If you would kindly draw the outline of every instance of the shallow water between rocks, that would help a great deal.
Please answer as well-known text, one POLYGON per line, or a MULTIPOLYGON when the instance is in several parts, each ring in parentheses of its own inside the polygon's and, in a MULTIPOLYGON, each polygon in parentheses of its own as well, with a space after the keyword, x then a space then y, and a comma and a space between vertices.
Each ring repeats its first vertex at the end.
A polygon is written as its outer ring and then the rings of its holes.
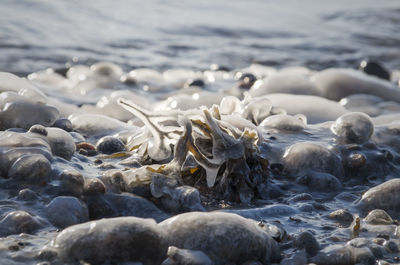
POLYGON ((113 13, 107 1, 98 1, 96 6, 84 2, 75 18, 68 16, 79 5, 74 1, 49 3, 7 0, 0 10, 0 51, 0 106, 0 264, 345 264, 397 264, 400 256, 399 210, 400 206, 400 70, 397 29, 399 9, 397 1, 336 3, 318 7, 315 1, 306 1, 301 5, 288 0, 281 4, 257 1, 246 2, 246 13, 241 1, 229 4, 225 1, 185 4, 153 1, 125 11, 125 1, 116 1, 113 13), (58 33, 82 25, 70 37, 58 33), (171 18, 170 23, 160 26, 161 18, 171 18), (289 27, 300 21, 302 28, 289 27), (28 16, 16 11, 26 8, 28 16), (94 23, 96 17, 108 22, 94 23))

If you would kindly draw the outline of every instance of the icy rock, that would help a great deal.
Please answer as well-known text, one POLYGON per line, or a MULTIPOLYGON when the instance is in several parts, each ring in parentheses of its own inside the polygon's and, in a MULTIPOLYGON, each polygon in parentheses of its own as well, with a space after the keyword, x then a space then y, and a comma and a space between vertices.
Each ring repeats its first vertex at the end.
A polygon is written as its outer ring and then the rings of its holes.
POLYGON ((159 209, 150 201, 138 196, 132 194, 126 193, 116 194, 110 193, 100 196, 89 196, 86 199, 90 214, 90 217, 95 219, 112 217, 125 216, 131 216, 143 218, 150 218, 155 219, 158 223, 168 218, 170 216, 165 213, 159 209))
POLYGON ((327 173, 340 178, 343 174, 343 167, 340 158, 329 149, 321 145, 311 142, 300 142, 294 144, 287 149, 283 157, 285 168, 287 171, 293 174, 296 174, 304 170, 313 170, 318 172, 327 173))
POLYGON ((338 69, 332 68, 319 72, 314 75, 312 79, 315 83, 322 96, 332 100, 339 100, 353 94, 368 94, 377 96, 387 100, 390 100, 400 102, 400 92, 394 85, 387 81, 375 77, 369 76, 359 71, 348 69, 338 69))
POLYGON ((320 248, 320 246, 318 242, 314 236, 309 232, 305 231, 306 232, 302 232, 294 237, 293 242, 293 246, 298 249, 305 249, 309 257, 315 256, 318 252, 320 248))
POLYGON ((376 225, 390 225, 394 223, 393 219, 383 210, 379 209, 375 209, 368 213, 368 214, 364 219, 365 222, 369 224, 376 225))
POLYGON ((372 121, 370 117, 364 113, 358 112, 349 113, 345 114, 338 118, 335 122, 331 127, 332 132, 340 138, 338 139, 348 144, 353 143, 361 144, 369 140, 372 135, 374 130, 374 126, 372 121))
POLYGON ((379 209, 384 210, 389 213, 398 218, 398 211, 400 208, 400 197, 399 199, 400 191, 400 179, 392 179, 374 187, 369 189, 362 197, 358 205, 359 208, 365 212, 368 212, 375 209, 379 209))
POLYGON ((57 120, 59 116, 59 112, 56 108, 42 104, 35 104, 30 102, 24 101, 15 101, 6 105, 0 113, 0 129, 5 130, 9 128, 18 128, 29 129, 32 125, 36 124, 40 124, 44 126, 50 126, 57 120))
POLYGON ((14 234, 25 233, 32 233, 45 226, 45 222, 38 217, 33 216, 27 212, 23 211, 13 211, 9 213, 0 221, 0 236, 3 237, 14 234))
POLYGON ((375 258, 371 250, 365 247, 360 248, 356 248, 349 245, 332 250, 327 253, 321 252, 309 260, 313 263, 321 265, 345 265, 362 264, 371 265, 375 264, 375 258))
POLYGON ((64 196, 59 196, 54 199, 46 206, 45 210, 48 216, 51 223, 55 226, 60 228, 64 228, 72 225, 88 221, 89 217, 88 209, 84 203, 74 197, 64 196))
POLYGON ((341 182, 334 176, 330 174, 326 173, 322 173, 312 172, 299 177, 298 177, 296 181, 301 184, 307 186, 311 189, 319 191, 335 191, 339 190, 342 186, 341 182))
POLYGON ((60 175, 59 177, 61 186, 63 191, 63 193, 74 196, 78 197, 83 193, 84 187, 84 177, 79 172, 70 170, 64 170, 60 175))
POLYGON ((51 172, 51 165, 47 158, 40 154, 26 154, 17 159, 12 165, 8 172, 8 177, 18 180, 39 184, 47 181, 51 172))
POLYGON ((117 218, 103 219, 69 227, 64 230, 51 242, 51 246, 58 249, 59 257, 63 262, 75 262, 82 261, 94 264, 100 264, 110 262, 122 263, 123 262, 142 262, 143 264, 156 265, 160 264, 164 258, 167 251, 168 246, 161 236, 161 230, 154 220, 131 217, 119 217, 117 218))
POLYGON ((261 122, 259 126, 262 127, 269 129, 274 129, 285 132, 299 132, 304 130, 306 126, 307 120, 306 122, 306 117, 302 115, 293 116, 280 114, 281 115, 273 115, 268 117, 261 122))
POLYGON ((261 96, 268 94, 277 93, 285 93, 303 95, 319 95, 319 92, 314 83, 309 80, 306 76, 300 74, 288 73, 279 73, 258 81, 251 87, 250 91, 250 95, 254 97, 261 96))
POLYGON ((279 256, 279 250, 276 241, 271 238, 271 236, 253 221, 234 214, 217 212, 201 213, 203 212, 192 212, 178 215, 168 219, 159 224, 160 227, 164 232, 169 245, 184 249, 199 250, 205 253, 216 264, 225 264, 228 262, 242 263, 251 260, 258 260, 263 263, 267 263, 279 256))
POLYGON ((308 95, 277 94, 270 94, 266 96, 263 96, 271 101, 273 106, 277 108, 281 108, 285 110, 288 115, 293 115, 302 114, 306 116, 308 124, 314 124, 329 121, 335 120, 339 117, 347 112, 345 108, 338 103, 321 97, 308 95), (292 104, 295 102, 297 104, 292 104))

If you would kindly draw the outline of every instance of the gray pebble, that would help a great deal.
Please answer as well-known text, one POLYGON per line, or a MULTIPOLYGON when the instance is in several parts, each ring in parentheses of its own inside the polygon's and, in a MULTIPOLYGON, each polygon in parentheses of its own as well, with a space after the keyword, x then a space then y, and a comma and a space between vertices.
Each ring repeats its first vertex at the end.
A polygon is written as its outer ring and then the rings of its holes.
POLYGON ((369 224, 376 225, 390 225, 394 223, 392 218, 383 210, 379 209, 375 209, 370 212, 369 213, 364 219, 365 222, 369 224))
POLYGON ((143 264, 158 265, 164 259, 168 246, 161 236, 161 231, 154 220, 131 217, 117 217, 119 218, 103 219, 72 226, 65 229, 55 238, 51 245, 59 250, 59 258, 65 262, 76 262, 83 261, 92 264, 107 264, 108 262, 119 263, 131 261, 143 262, 143 264))
POLYGON ((0 222, 0 236, 3 237, 14 234, 25 233, 32 233, 41 228, 45 226, 45 222, 39 218, 33 216, 27 212, 23 211, 12 211, 5 216, 0 222))
POLYGON ((56 127, 62 129, 67 132, 71 132, 73 129, 72 124, 70 120, 65 118, 61 118, 61 119, 56 120, 54 124, 51 126, 56 127))
POLYGON ((293 240, 293 246, 298 249, 305 249, 305 250, 309 257, 315 256, 318 252, 320 248, 320 246, 318 242, 311 232, 305 231, 295 236, 293 240))
POLYGON ((88 209, 84 203, 74 197, 64 196, 59 196, 52 200, 45 208, 50 221, 53 225, 60 228, 64 228, 72 225, 88 221, 89 217, 88 209))
POLYGON ((29 155, 24 155, 15 161, 12 165, 8 172, 9 178, 30 182, 36 184, 41 184, 46 181, 47 181, 49 176, 51 172, 51 165, 47 158, 42 155, 38 154, 31 154, 29 155))

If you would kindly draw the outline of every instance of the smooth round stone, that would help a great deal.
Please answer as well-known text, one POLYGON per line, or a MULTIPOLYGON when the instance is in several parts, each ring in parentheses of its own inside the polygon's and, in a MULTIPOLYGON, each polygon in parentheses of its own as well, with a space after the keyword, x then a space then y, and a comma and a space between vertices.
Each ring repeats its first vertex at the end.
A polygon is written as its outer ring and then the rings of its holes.
POLYGON ((168 247, 162 236, 162 231, 153 219, 145 219, 133 217, 120 217, 116 218, 104 219, 72 226, 67 228, 60 233, 58 235, 50 245, 58 249, 59 257, 63 262, 76 262, 83 261, 92 264, 106 264, 110 262, 116 263, 131 262, 142 262, 143 264, 156 265, 160 264, 164 258, 168 247))
POLYGON ((342 164, 338 156, 331 151, 327 148, 321 145, 311 142, 300 142, 294 144, 287 149, 283 157, 284 162, 285 170, 292 174, 296 174, 305 170, 315 170, 313 171, 328 173, 334 176, 339 177, 343 176, 343 169, 342 164))
POLYGON ((85 204, 76 198, 67 196, 59 196, 52 200, 45 208, 50 221, 53 225, 60 228, 64 228, 72 225, 88 221, 89 217, 89 213, 87 208, 85 204))
POLYGON ((293 246, 296 248, 301 249, 305 249, 309 257, 315 256, 318 252, 320 248, 320 246, 318 242, 315 238, 311 232, 305 231, 295 236, 293 240, 293 246))
POLYGON ((0 236, 3 237, 14 234, 27 233, 32 233, 44 226, 44 222, 37 217, 33 216, 27 212, 23 211, 12 211, 5 216, 0 222, 0 236))
POLYGON ((335 122, 331 127, 331 131, 338 136, 340 140, 344 141, 344 143, 354 143, 361 144, 369 140, 372 135, 374 130, 374 126, 372 121, 370 117, 364 113, 358 112, 349 113, 345 114, 338 118, 335 122))
POLYGON ((347 225, 350 225, 353 221, 353 216, 348 209, 340 209, 333 212, 331 212, 328 216, 328 218, 338 222, 343 223, 347 225))
POLYGON ((317 264, 325 265, 338 264, 359 264, 372 265, 376 264, 374 255, 370 249, 366 247, 358 248, 348 245, 338 248, 333 250, 326 253, 325 252, 321 252, 317 255, 311 258, 309 262, 317 264))
POLYGON ((32 125, 39 124, 47 127, 51 125, 56 121, 59 116, 59 112, 56 108, 42 104, 37 104, 25 101, 15 101, 5 106, 2 112, 0 112, 0 129, 3 130, 10 128, 18 128, 29 129, 32 125))
POLYGON ((308 186, 311 189, 321 191, 335 191, 339 190, 342 186, 341 182, 334 176, 328 173, 324 173, 320 172, 322 173, 314 173, 306 174, 297 178, 296 181, 300 184, 308 186))
POLYGON ((392 218, 383 210, 379 209, 375 209, 368 213, 368 214, 364 219, 365 222, 369 224, 376 225, 390 225, 394 223, 392 218))
POLYGON ((375 209, 379 209, 384 210, 397 218, 399 217, 398 212, 400 208, 400 179, 392 179, 374 187, 369 189, 362 197, 358 205, 364 212, 368 212, 375 209))
POLYGON ((302 116, 293 116, 281 114, 279 115, 280 114, 276 115, 273 115, 268 117, 261 122, 259 126, 262 127, 266 128, 270 128, 286 132, 299 132, 305 129, 306 125, 306 118, 302 116))
POLYGON ((29 155, 24 155, 15 161, 12 165, 8 172, 8 177, 19 180, 30 182, 37 184, 41 184, 46 181, 47 181, 49 176, 51 172, 51 165, 47 158, 40 154, 27 154, 29 155))
POLYGON ((38 194, 30 189, 23 189, 19 191, 17 198, 21 200, 28 201, 33 201, 38 199, 39 198, 38 194))
POLYGON ((105 136, 98 141, 96 145, 96 150, 101 153, 107 154, 111 154, 124 151, 126 150, 125 144, 119 139, 111 136, 105 136))
POLYGON ((389 80, 390 80, 390 75, 389 71, 382 66, 382 65, 377 62, 365 60, 363 60, 360 64, 359 69, 366 73, 366 74, 378 77, 382 79, 389 80))
POLYGON ((205 253, 216 264, 225 264, 230 262, 241 263, 251 260, 257 260, 263 263, 268 263, 279 256, 279 249, 275 240, 254 221, 239 216, 235 214, 216 212, 210 212, 206 213, 200 212, 192 212, 178 215, 168 219, 159 224, 160 227, 164 232, 169 245, 184 249, 199 250, 205 253))
POLYGON ((87 178, 85 179, 84 190, 84 194, 87 195, 94 195, 103 194, 106 192, 106 188, 104 184, 100 179, 96 178, 87 178))
POLYGON ((54 124, 51 126, 54 127, 59 128, 64 130, 68 132, 70 132, 74 129, 73 128, 72 124, 70 120, 65 118, 61 118, 61 119, 56 120, 54 124))
POLYGON ((59 177, 63 191, 64 193, 69 194, 75 196, 80 196, 83 192, 85 183, 83 175, 77 171, 69 170, 64 170, 60 175, 59 177))
POLYGON ((200 87, 205 87, 206 84, 205 83, 202 79, 192 79, 188 80, 185 84, 184 87, 189 87, 193 86, 200 87))

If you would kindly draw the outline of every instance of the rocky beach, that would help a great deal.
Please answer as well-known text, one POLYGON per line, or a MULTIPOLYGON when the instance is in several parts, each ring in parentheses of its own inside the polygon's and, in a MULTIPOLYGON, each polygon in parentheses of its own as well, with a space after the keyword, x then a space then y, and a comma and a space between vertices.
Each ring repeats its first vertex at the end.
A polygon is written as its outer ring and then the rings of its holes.
MULTIPOLYGON (((211 15, 206 27, 199 26, 198 3, 184 7, 193 20, 184 29, 176 17, 166 29, 144 28, 131 31, 140 35, 159 29, 158 33, 141 42, 136 39, 119 46, 101 43, 107 37, 118 39, 119 34, 128 34, 128 28, 120 26, 121 33, 104 27, 104 36, 98 29, 78 42, 82 46, 60 45, 63 38, 70 40, 90 31, 82 30, 69 37, 49 38, 49 34, 62 29, 68 18, 60 19, 52 28, 36 29, 39 20, 28 15, 31 25, 18 24, 19 13, 10 12, 30 3, 24 0, 19 4, 8 3, 2 8, 0 29, 8 38, 0 39, 0 75, 0 264, 154 264, 173 265, 184 264, 247 265, 270 264, 399 264, 400 260, 400 78, 399 34, 395 35, 399 11, 390 0, 378 9, 372 1, 366 1, 364 8, 351 5, 344 12, 342 4, 308 10, 309 20, 301 17, 309 30, 318 18, 336 28, 332 34, 294 30, 286 34, 255 27, 233 29, 211 15), (367 43, 362 37, 378 19, 383 30, 367 43), (334 38, 347 33, 353 41, 326 45, 328 39, 334 38), (175 54, 169 54, 173 37, 182 36, 175 54), (343 24, 365 22, 362 26, 346 31, 343 24), (223 44, 226 50, 220 53, 209 52, 211 48, 225 50, 217 44, 223 44), (26 37, 37 29, 42 37, 26 37), (191 44, 191 37, 199 41, 191 44), (310 38, 318 41, 311 45, 310 38)), ((140 23, 124 21, 133 11, 120 12, 119 20, 105 11, 110 4, 100 1, 96 7, 81 6, 83 11, 70 23, 81 23, 94 10, 97 18, 106 13, 109 25, 140 23)), ((32 5, 29 14, 37 14, 46 10, 70 10, 76 3, 72 2, 59 9, 60 3, 32 5)), ((258 6, 270 7, 274 14, 294 15, 279 5, 263 4, 253 1, 247 7, 256 14, 258 6)), ((230 19, 243 5, 238 2, 224 12, 234 25, 260 18, 244 15, 241 22, 230 19)), ((142 8, 158 6, 161 15, 177 12, 179 3, 173 2, 168 7, 154 2, 142 8)), ((283 18, 275 21, 271 27, 276 27, 289 19, 283 18)), ((221 3, 208 4, 216 11, 221 3)))

